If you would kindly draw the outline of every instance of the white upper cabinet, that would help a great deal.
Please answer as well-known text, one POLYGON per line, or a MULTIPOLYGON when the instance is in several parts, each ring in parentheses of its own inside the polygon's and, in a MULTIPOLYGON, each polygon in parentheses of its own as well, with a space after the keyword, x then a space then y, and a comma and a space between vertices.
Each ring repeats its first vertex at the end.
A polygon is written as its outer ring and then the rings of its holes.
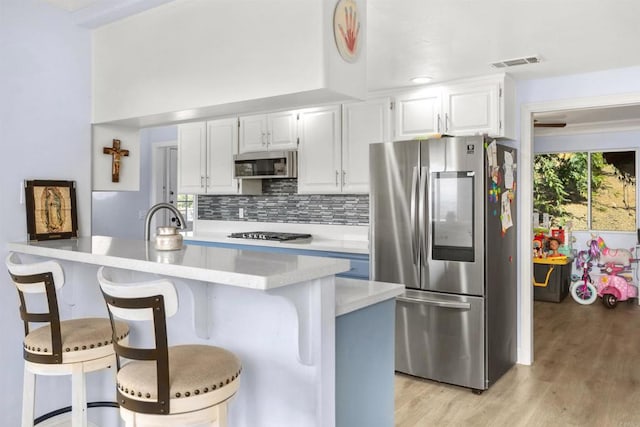
POLYGON ((396 100, 396 139, 406 139, 440 133, 457 136, 484 134, 494 137, 514 138, 514 111, 515 96, 513 84, 507 75, 496 75, 440 86, 423 88, 397 95, 396 100))
POLYGON ((499 82, 484 82, 472 84, 463 84, 447 87, 444 92, 444 128, 443 133, 457 135, 470 135, 479 134, 499 135, 501 131, 499 100, 501 88, 499 82))
POLYGON ((236 118, 225 119, 212 121, 207 122, 207 163, 206 192, 218 194, 237 194, 239 189, 238 180, 234 179, 234 170, 233 155, 237 154, 238 142, 238 122, 236 118))
POLYGON ((400 94, 396 98, 396 140, 410 139, 417 137, 440 132, 441 120, 440 116, 442 107, 441 90, 437 89, 426 88, 417 91, 400 94))
POLYGON ((178 125, 178 193, 201 193, 205 192, 206 160, 206 122, 197 122, 178 125))
POLYGON ((269 114, 267 117, 268 128, 267 133, 268 150, 275 150, 296 149, 298 144, 297 141, 297 132, 298 114, 295 112, 281 112, 269 114))
POLYGON ((333 106, 310 109, 301 112, 298 130, 300 141, 298 152, 298 193, 340 193, 342 182, 341 153, 341 141, 340 106, 333 106))
POLYGON ((259 115, 240 117, 239 136, 240 141, 239 150, 240 153, 261 151, 267 151, 267 116, 263 114, 259 115))
POLYGON ((297 149, 297 113, 289 111, 275 113, 246 116, 240 118, 239 152, 243 153, 274 150, 297 149))
POLYGON ((369 193, 369 143, 391 142, 391 98, 382 98, 356 103, 344 104, 342 108, 342 193, 369 193))
POLYGON ((298 192, 310 194, 357 193, 367 193, 369 189, 369 143, 386 142, 391 141, 391 98, 382 98, 362 102, 304 110, 300 113, 299 130, 300 144, 298 150, 298 192))
POLYGON ((204 122, 186 123, 178 126, 178 193, 210 194, 259 194, 261 190, 261 181, 255 181, 248 183, 240 182, 233 178, 234 172, 233 156, 237 153, 238 141, 238 118, 229 118, 204 122))

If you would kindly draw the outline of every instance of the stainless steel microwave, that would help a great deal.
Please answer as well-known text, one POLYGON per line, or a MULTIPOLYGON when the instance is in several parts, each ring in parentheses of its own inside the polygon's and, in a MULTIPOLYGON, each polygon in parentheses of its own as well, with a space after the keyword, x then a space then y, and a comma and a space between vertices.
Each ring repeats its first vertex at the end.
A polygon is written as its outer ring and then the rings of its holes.
POLYGON ((234 177, 241 179, 283 178, 293 178, 297 177, 297 151, 292 150, 290 151, 278 151, 258 152, 238 154, 234 156, 234 177))

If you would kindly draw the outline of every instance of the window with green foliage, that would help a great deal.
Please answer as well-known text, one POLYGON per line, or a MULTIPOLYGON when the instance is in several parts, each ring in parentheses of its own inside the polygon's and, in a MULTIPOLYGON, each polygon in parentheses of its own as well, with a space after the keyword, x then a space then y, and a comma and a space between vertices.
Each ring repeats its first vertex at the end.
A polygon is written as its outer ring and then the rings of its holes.
POLYGON ((572 221, 574 230, 629 231, 636 231, 636 151, 621 151, 617 152, 572 152, 535 155, 534 164, 534 210, 551 215, 553 226, 565 225, 568 221, 572 221))
POLYGON ((194 210, 195 205, 194 200, 194 194, 178 194, 176 204, 176 208, 181 212, 187 223, 186 226, 188 230, 193 230, 194 210))

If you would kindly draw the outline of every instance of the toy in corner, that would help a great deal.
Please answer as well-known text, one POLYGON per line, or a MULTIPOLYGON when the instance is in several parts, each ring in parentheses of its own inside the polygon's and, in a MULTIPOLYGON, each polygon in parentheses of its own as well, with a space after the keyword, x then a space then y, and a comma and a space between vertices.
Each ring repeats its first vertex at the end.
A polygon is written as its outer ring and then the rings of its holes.
POLYGON ((626 249, 614 249, 608 248, 601 237, 592 236, 591 240, 588 242, 589 250, 580 252, 576 261, 578 268, 584 268, 583 283, 574 283, 571 287, 571 293, 575 300, 581 304, 592 304, 599 295, 607 308, 615 308, 618 301, 624 301, 638 296, 638 289, 631 274, 631 262, 637 262, 637 259, 632 258, 631 251, 626 249), (595 263, 600 269, 600 275, 595 286, 587 283, 586 276, 591 283, 588 272, 595 263))
POLYGON ((562 257, 566 255, 560 253, 559 250, 561 243, 560 239, 556 237, 551 237, 547 239, 547 241, 548 251, 546 256, 549 257, 562 257))

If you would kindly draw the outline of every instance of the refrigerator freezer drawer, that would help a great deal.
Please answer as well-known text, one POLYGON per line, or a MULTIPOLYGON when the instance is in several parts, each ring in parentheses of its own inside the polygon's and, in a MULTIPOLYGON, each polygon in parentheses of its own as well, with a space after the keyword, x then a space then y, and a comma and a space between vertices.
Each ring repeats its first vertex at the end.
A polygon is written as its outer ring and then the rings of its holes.
POLYGON ((397 298, 396 309, 396 370, 411 375, 480 390, 486 389, 485 358, 484 298, 480 297, 407 290, 404 295, 397 298))

